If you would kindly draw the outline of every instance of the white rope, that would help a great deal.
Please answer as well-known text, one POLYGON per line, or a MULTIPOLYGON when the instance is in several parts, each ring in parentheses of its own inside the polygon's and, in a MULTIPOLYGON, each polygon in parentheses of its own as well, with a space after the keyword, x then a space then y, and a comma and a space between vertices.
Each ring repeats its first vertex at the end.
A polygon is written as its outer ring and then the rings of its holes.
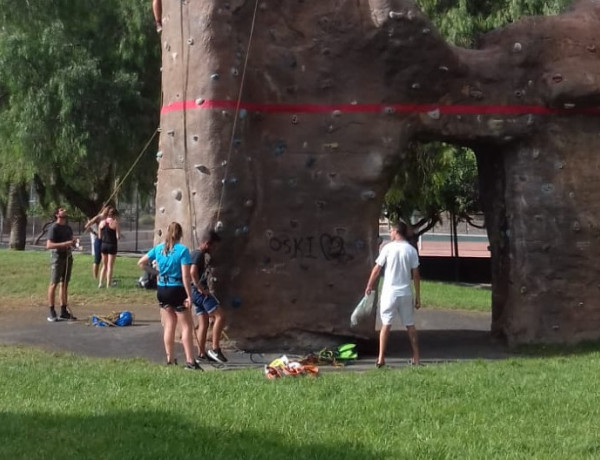
POLYGON ((133 170, 153 140, 159 130, 155 130, 136 159, 133 164, 127 172, 115 187, 114 191, 110 196, 104 203, 103 207, 108 204, 113 197, 117 194, 124 182, 133 170))

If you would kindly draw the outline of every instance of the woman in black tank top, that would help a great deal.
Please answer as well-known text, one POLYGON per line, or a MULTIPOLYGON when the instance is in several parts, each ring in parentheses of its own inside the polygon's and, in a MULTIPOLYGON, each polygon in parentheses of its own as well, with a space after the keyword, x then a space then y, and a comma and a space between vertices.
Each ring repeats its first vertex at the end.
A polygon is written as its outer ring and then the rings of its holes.
POLYGON ((120 232, 119 223, 117 219, 118 213, 114 207, 109 207, 107 218, 100 223, 99 228, 100 235, 102 242, 101 248, 102 260, 102 265, 100 275, 98 288, 102 287, 102 282, 106 273, 106 288, 112 286, 113 269, 118 247, 118 240, 120 237, 120 232))

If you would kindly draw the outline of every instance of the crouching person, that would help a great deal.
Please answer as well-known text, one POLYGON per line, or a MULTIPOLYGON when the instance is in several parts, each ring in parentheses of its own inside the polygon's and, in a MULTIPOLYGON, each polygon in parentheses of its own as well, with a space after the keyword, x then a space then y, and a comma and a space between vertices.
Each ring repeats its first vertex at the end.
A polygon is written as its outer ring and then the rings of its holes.
POLYGON ((198 321, 197 333, 198 351, 197 363, 212 361, 223 364, 227 362, 227 358, 223 355, 220 345, 220 339, 225 323, 224 312, 217 299, 210 291, 208 283, 208 274, 210 267, 210 258, 211 250, 220 239, 219 235, 213 231, 207 231, 203 237, 200 246, 192 255, 191 277, 193 282, 192 291, 192 298, 198 321), (212 342, 212 349, 206 350, 206 343, 210 319, 213 319, 212 342))

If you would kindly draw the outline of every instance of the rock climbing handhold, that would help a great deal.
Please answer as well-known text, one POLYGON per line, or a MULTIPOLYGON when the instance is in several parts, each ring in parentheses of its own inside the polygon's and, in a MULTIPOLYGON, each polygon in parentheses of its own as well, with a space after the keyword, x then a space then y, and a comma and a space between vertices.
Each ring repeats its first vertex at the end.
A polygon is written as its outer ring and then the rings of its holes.
POLYGON ((369 191, 363 191, 361 194, 361 198, 364 200, 370 200, 375 198, 376 197, 376 193, 372 190, 367 190, 369 191))
POLYGON ((281 141, 278 141, 275 147, 275 152, 276 156, 280 156, 284 154, 286 152, 287 146, 285 142, 281 141))
POLYGON ((437 109, 427 112, 427 115, 431 118, 435 120, 439 120, 441 114, 440 109, 437 109))
POLYGON ((389 13, 389 18, 392 19, 400 19, 404 17, 405 15, 406 14, 402 11, 399 12, 391 11, 389 13))
POLYGON ((195 167, 198 171, 204 174, 210 175, 210 169, 204 165, 202 164, 196 164, 195 167))

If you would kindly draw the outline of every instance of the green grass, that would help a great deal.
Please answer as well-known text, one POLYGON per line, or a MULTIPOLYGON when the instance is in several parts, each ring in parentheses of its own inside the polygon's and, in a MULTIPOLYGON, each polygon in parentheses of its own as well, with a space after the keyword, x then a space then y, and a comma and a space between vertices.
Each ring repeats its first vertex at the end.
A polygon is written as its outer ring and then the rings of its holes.
MULTIPOLYGON (((70 304, 100 304, 108 302, 134 303, 155 303, 155 292, 138 289, 135 283, 142 273, 136 265, 137 258, 127 257, 118 257, 115 264, 115 279, 118 283, 117 288, 97 290, 97 282, 91 277, 92 256, 75 252, 72 279, 69 286, 70 304)), ((49 251, 13 251, 0 249, 0 271, 3 275, 3 282, 0 286, 0 297, 8 304, 21 304, 25 302, 39 306, 47 304, 45 295, 49 279, 49 266, 50 256, 49 251)), ((423 281, 421 290, 423 308, 438 308, 471 310, 489 312, 491 308, 491 290, 454 284, 423 281)))
POLYGON ((426 281, 422 281, 421 286, 421 295, 424 308, 433 308, 454 309, 491 312, 491 289, 484 287, 470 286, 448 283, 426 281))
POLYGON ((259 369, 230 372, 190 372, 135 360, 124 361, 83 358, 12 347, 0 347, 0 459, 200 459, 425 459, 591 459, 600 457, 600 442, 597 436, 600 402, 596 379, 600 368, 600 353, 541 359, 513 359, 505 361, 459 363, 392 370, 324 373, 317 378, 289 378, 277 381, 266 380, 259 369))
MULTIPOLYGON (((117 283, 116 287, 109 289, 97 289, 98 282, 92 278, 92 256, 75 252, 74 257, 72 276, 69 285, 69 303, 74 305, 79 304, 130 303, 134 302, 139 304, 150 303, 155 303, 155 291, 139 289, 136 284, 137 280, 141 274, 141 270, 136 266, 137 257, 117 257, 114 268, 114 274, 113 278, 117 283)), ((3 276, 3 280, 0 286, 0 296, 5 304, 45 306, 47 304, 46 295, 50 274, 50 251, 14 251, 3 249, 0 252, 0 272, 3 276)))

